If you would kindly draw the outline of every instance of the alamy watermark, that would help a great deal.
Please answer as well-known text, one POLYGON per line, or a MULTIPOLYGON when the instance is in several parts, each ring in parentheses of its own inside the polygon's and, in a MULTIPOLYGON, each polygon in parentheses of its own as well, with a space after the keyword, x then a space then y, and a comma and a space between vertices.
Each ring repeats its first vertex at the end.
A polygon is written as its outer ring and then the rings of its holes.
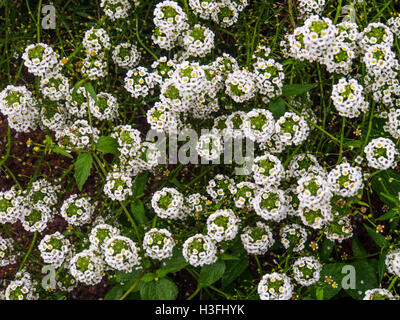
POLYGON ((44 16, 42 19, 41 24, 42 28, 46 30, 51 29, 56 29, 56 10, 53 4, 51 3, 47 5, 42 6, 41 12, 44 16))

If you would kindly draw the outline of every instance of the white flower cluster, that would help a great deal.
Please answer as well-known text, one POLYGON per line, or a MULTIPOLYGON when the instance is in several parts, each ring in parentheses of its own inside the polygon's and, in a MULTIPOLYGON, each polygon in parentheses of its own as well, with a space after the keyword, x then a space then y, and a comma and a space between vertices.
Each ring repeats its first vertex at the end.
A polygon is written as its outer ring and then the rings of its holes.
POLYGON ((248 254, 259 255, 265 254, 268 250, 275 242, 273 238, 272 232, 270 227, 262 222, 258 221, 255 227, 251 227, 249 226, 245 227, 243 231, 240 236, 243 245, 248 254))
POLYGON ((129 69, 134 67, 138 64, 141 57, 141 55, 137 47, 134 45, 130 43, 121 43, 116 46, 115 47, 112 53, 112 58, 115 64, 117 64, 119 67, 129 69))
POLYGON ((223 151, 223 147, 222 138, 216 131, 204 134, 199 137, 199 140, 196 145, 196 149, 197 153, 201 158, 207 160, 205 161, 210 161, 219 159, 223 151))
POLYGON ((131 6, 129 0, 101 0, 100 5, 106 15, 113 21, 117 19, 124 19, 128 17, 131 6))
POLYGON ((231 194, 235 194, 236 193, 236 189, 234 185, 235 185, 233 180, 227 176, 221 174, 217 174, 213 179, 210 179, 206 188, 207 193, 211 196, 211 198, 216 200, 220 200, 227 196, 231 194))
POLYGON ((320 278, 320 272, 322 268, 321 263, 314 257, 310 256, 308 257, 303 257, 299 258, 294 262, 293 267, 294 279, 300 284, 304 286, 309 286, 317 282, 320 278))
POLYGON ((152 36, 152 41, 164 49, 171 50, 175 46, 181 33, 188 28, 187 17, 181 7, 174 1, 169 1, 167 0, 162 2, 158 3, 154 11, 154 16, 153 21, 156 27, 152 36))
POLYGON ((96 54, 106 49, 110 49, 111 47, 110 38, 106 31, 102 28, 97 29, 93 27, 92 28, 86 31, 82 43, 85 48, 89 54, 93 55, 92 53, 96 54))
POLYGON ((85 250, 73 256, 70 262, 69 266, 69 270, 72 276, 78 281, 84 284, 89 285, 94 285, 100 282, 104 275, 104 264, 100 256, 96 255, 96 253, 91 250, 85 250))
POLYGON ((391 108, 387 114, 387 118, 386 122, 384 126, 384 130, 390 134, 394 139, 399 139, 400 137, 400 109, 397 109, 391 108))
POLYGON ((104 250, 104 254, 105 262, 113 268, 120 271, 128 272, 132 271, 133 267, 140 264, 141 258, 139 255, 139 247, 130 239, 123 236, 117 235, 113 236, 105 242, 104 250))
POLYGON ((82 65, 81 72, 85 75, 91 80, 95 80, 102 77, 106 75, 107 64, 105 56, 105 52, 111 48, 110 38, 106 31, 102 28, 95 29, 97 28, 92 27, 92 28, 86 31, 83 39, 82 43, 87 53, 82 65))
POLYGON ((155 82, 153 76, 148 71, 145 67, 139 67, 132 69, 128 71, 124 80, 125 84, 125 89, 130 93, 132 97, 136 99, 140 97, 145 97, 149 94, 150 90, 154 88, 155 82))
POLYGON ((11 224, 16 222, 20 219, 22 212, 23 207, 22 204, 23 199, 20 191, 14 185, 12 188, 6 191, 0 191, 0 223, 3 224, 7 223, 11 223, 11 224))
POLYGON ((276 122, 275 129, 277 135, 279 139, 283 144, 288 146, 293 145, 298 145, 304 142, 308 137, 309 131, 309 127, 306 121, 303 117, 296 114, 292 112, 285 112, 285 114, 279 118, 276 122))
POLYGON ((289 178, 300 178, 304 176, 309 172, 318 173, 323 173, 324 171, 320 164, 319 164, 317 159, 314 155, 307 153, 302 153, 294 155, 290 162, 286 171, 286 176, 289 178))
POLYGON ((245 69, 240 69, 242 70, 237 70, 230 73, 225 81, 225 87, 226 85, 225 93, 231 97, 234 101, 238 103, 242 103, 253 98, 255 94, 256 90, 256 85, 254 77, 255 75, 245 69))
POLYGON ((290 224, 283 227, 280 229, 281 242, 286 250, 290 248, 293 252, 301 252, 305 247, 305 243, 307 240, 307 233, 305 229, 301 226, 297 224, 293 223, 295 224, 290 224))
POLYGON ((91 149, 92 145, 97 143, 99 136, 100 131, 96 128, 91 126, 87 120, 77 120, 70 125, 66 127, 61 131, 56 133, 56 137, 60 146, 65 148, 67 150, 73 150, 73 148, 82 149, 91 149))
POLYGON ((396 146, 392 140, 382 137, 374 139, 367 144, 364 150, 368 164, 371 167, 380 170, 385 170, 392 167, 394 167, 398 164, 395 161, 398 155, 398 150, 397 152, 396 146))
POLYGON ((326 179, 323 174, 318 174, 308 173, 300 178, 297 183, 297 187, 296 191, 299 199, 302 206, 312 207, 314 205, 318 205, 323 202, 327 202, 332 196, 329 185, 326 179))
POLYGON ((359 85, 356 79, 352 79, 346 80, 345 78, 341 78, 338 83, 333 86, 331 98, 335 107, 341 116, 350 118, 354 118, 359 116, 361 112, 365 113, 368 109, 368 104, 365 100, 362 94, 363 88, 361 85, 359 85))
POLYGON ((400 276, 400 250, 398 249, 396 249, 386 255, 385 262, 385 264, 389 273, 398 276, 400 276))
POLYGON ((214 33, 207 27, 197 24, 182 33, 182 46, 190 56, 197 57, 203 57, 210 53, 214 45, 214 33))
POLYGON ((351 223, 350 215, 341 216, 339 213, 336 213, 333 218, 333 222, 332 220, 325 228, 324 235, 325 233, 326 238, 332 241, 338 241, 340 244, 343 240, 351 238, 353 235, 353 231, 351 223))
POLYGON ((120 231, 116 228, 108 224, 104 223, 98 223, 90 232, 89 238, 90 244, 90 250, 97 252, 100 252, 104 254, 105 246, 106 242, 113 237, 119 235, 120 231))
POLYGON ((297 5, 300 15, 307 17, 311 15, 320 15, 322 12, 325 5, 325 0, 299 0, 297 5))
POLYGON ((360 45, 363 52, 362 61, 365 65, 367 73, 364 78, 368 92, 372 94, 374 101, 390 106, 393 106, 395 101, 395 97, 400 95, 400 90, 399 86, 398 75, 400 68, 398 60, 395 53, 391 49, 394 40, 393 33, 391 32, 389 27, 382 23, 378 22, 379 23, 370 23, 364 30, 361 35, 360 45))
POLYGON ((108 173, 106 177, 106 183, 104 186, 103 191, 111 200, 116 201, 124 201, 127 197, 132 196, 132 179, 131 175, 126 172, 120 171, 115 165, 113 170, 108 173))
POLYGON ((253 201, 253 207, 257 215, 268 221, 270 220, 278 222, 286 218, 287 212, 287 206, 286 199, 285 195, 283 191, 279 189, 270 187, 260 190, 255 197, 253 201))
POLYGON ((117 118, 119 114, 118 112, 119 108, 119 105, 116 98, 112 95, 108 93, 102 92, 97 95, 97 104, 94 99, 90 98, 89 101, 89 106, 91 115, 100 120, 107 120, 111 121, 117 118))
POLYGON ((184 200, 183 196, 180 192, 173 188, 166 187, 162 189, 155 192, 152 198, 151 203, 152 206, 157 215, 161 218, 172 219, 182 219, 185 217, 184 206, 184 200))
POLYGON ((245 207, 252 208, 252 200, 258 190, 258 189, 257 185, 251 182, 244 181, 239 183, 236 186, 236 192, 234 195, 234 199, 235 205, 237 208, 241 208, 245 207))
POLYGON ((22 211, 21 219, 22 225, 25 230, 29 232, 37 232, 35 231, 42 232, 46 228, 48 223, 52 221, 53 217, 52 211, 48 205, 41 201, 37 201, 39 202, 30 203, 29 206, 25 206, 22 211))
POLYGON ((44 97, 45 97, 53 101, 58 101, 66 98, 69 94, 70 89, 68 79, 61 74, 54 74, 46 77, 42 77, 40 81, 40 89, 44 97))
POLYGON ((248 0, 221 0, 217 1, 203 0, 189 0, 189 5, 192 10, 203 19, 212 19, 216 23, 226 28, 231 26, 237 22, 239 14, 248 4, 248 0))
POLYGON ((391 32, 398 37, 400 37, 400 17, 398 16, 396 17, 392 17, 388 20, 386 24, 390 29, 391 32))
POLYGON ((304 25, 295 29, 293 34, 287 34, 288 49, 287 55, 302 61, 307 60, 311 62, 318 61, 323 57, 326 51, 336 39, 337 29, 329 18, 323 17, 321 18, 316 15, 312 15, 304 21, 304 25))
POLYGON ((91 80, 96 80, 100 78, 105 77, 107 74, 107 63, 105 59, 105 55, 104 52, 94 53, 94 50, 92 54, 88 54, 84 60, 83 60, 81 69, 81 73, 87 77, 91 80))
POLYGON ((208 236, 200 234, 196 234, 185 241, 183 245, 182 253, 186 261, 194 267, 206 265, 215 263, 217 259, 217 248, 213 240, 208 236))
POLYGON ((46 264, 50 264, 57 268, 61 266, 71 253, 71 245, 69 240, 59 232, 56 232, 50 235, 46 235, 41 241, 38 246, 39 251, 40 249, 40 254, 43 260, 46 264))
POLYGON ((289 278, 286 274, 282 273, 272 272, 274 273, 266 274, 264 275, 258 285, 257 291, 259 295, 261 300, 289 300, 292 298, 292 294, 294 289, 294 287, 289 278))
POLYGON ((254 163, 252 167, 253 175, 254 180, 256 184, 262 185, 267 187, 271 186, 275 186, 279 185, 281 180, 284 176, 284 168, 280 160, 276 156, 267 153, 262 156, 259 156, 254 159, 254 163))
POLYGON ((46 44, 42 43, 35 44, 31 44, 26 47, 25 51, 22 56, 23 61, 24 59, 24 64, 28 69, 28 71, 36 76, 41 77, 59 73, 60 69, 60 65, 58 60, 59 56, 51 47, 46 44))
POLYGON ((177 113, 170 109, 168 105, 160 102, 156 102, 154 106, 147 111, 147 121, 150 126, 152 130, 155 130, 159 132, 177 132, 177 130, 180 126, 180 121, 179 121, 177 113))
POLYGON ((7 265, 16 263, 16 258, 17 258, 14 252, 14 247, 13 242, 12 240, 8 238, 4 238, 0 236, 0 267, 2 267, 7 266, 7 265))
POLYGON ((254 109, 243 115, 243 131, 246 137, 256 142, 261 143, 268 141, 272 136, 275 132, 275 121, 273 115, 269 110, 263 109, 254 109))
POLYGON ((37 292, 37 281, 32 280, 31 276, 27 271, 22 271, 17 273, 12 281, 10 282, 5 291, 5 300, 39 300, 39 295, 37 292))
POLYGON ((28 132, 36 129, 38 121, 39 111, 37 107, 36 108, 37 103, 32 94, 25 86, 18 86, 8 85, 4 90, 0 92, 0 112, 6 116, 7 116, 10 128, 14 129, 19 132, 28 132))
POLYGON ((365 291, 365 295, 363 299, 364 300, 395 300, 395 298, 392 293, 388 290, 383 288, 376 288, 374 289, 370 289, 365 291))
POLYGON ((283 81, 285 77, 283 70, 283 66, 279 63, 269 56, 270 52, 270 49, 264 46, 258 46, 253 55, 253 61, 254 59, 253 67, 254 71, 255 81, 258 91, 263 97, 263 102, 268 104, 270 100, 277 96, 281 95, 282 91, 283 81))
POLYGON ((343 197, 349 197, 356 196, 359 190, 364 188, 362 171, 360 167, 352 167, 349 163, 345 162, 336 166, 335 168, 330 171, 327 177, 328 182, 330 186, 331 191, 336 194, 343 197))
POLYGON ((55 101, 46 101, 46 103, 41 102, 42 105, 40 111, 40 121, 39 126, 46 132, 46 128, 52 131, 56 132, 60 132, 66 127, 69 116, 65 107, 62 103, 55 101))
POLYGON ((77 194, 73 194, 67 198, 63 203, 60 210, 60 215, 71 225, 76 226, 80 226, 86 224, 90 222, 94 212, 95 208, 95 204, 91 204, 91 198, 86 196, 80 196, 77 194))
POLYGON ((153 259, 162 260, 172 257, 173 249, 176 244, 171 233, 167 229, 163 229, 151 228, 145 235, 143 241, 143 249, 145 250, 145 254, 153 259))
POLYGON ((210 215, 207 220, 207 233, 215 242, 219 242, 233 240, 236 236, 238 232, 239 226, 239 220, 231 209, 219 209, 210 215))
POLYGON ((87 116, 88 112, 89 104, 92 98, 89 93, 85 88, 83 85, 76 90, 74 96, 73 93, 73 89, 70 90, 70 94, 67 95, 65 104, 67 109, 68 113, 78 118, 83 118, 87 116))

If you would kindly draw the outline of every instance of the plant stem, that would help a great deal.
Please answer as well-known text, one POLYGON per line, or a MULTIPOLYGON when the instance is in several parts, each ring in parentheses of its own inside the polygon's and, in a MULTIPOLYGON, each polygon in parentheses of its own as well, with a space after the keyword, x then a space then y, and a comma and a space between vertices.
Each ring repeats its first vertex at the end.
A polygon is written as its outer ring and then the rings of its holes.
POLYGON ((36 241, 38 232, 36 231, 35 231, 29 248, 20 266, 19 267, 18 272, 20 272, 23 268, 33 249, 34 245, 36 241))
POLYGON ((146 272, 144 270, 139 277, 125 293, 121 296, 120 300, 124 300, 134 289, 138 284, 142 278, 144 276, 146 272))

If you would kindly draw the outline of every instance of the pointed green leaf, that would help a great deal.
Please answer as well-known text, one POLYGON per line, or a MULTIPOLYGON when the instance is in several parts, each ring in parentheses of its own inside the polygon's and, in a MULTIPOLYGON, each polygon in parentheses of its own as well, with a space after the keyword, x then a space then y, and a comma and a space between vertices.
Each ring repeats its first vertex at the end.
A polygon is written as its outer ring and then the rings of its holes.
POLYGON ((200 275, 198 281, 198 286, 199 288, 203 288, 211 285, 220 279, 223 275, 226 267, 224 262, 221 260, 217 260, 214 264, 208 265, 203 266, 200 272, 200 275))
POLYGON ((118 152, 118 144, 117 140, 109 136, 101 136, 98 140, 96 146, 96 150, 101 152, 104 153, 108 153, 117 154, 118 152))
POLYGON ((88 176, 89 177, 93 159, 92 158, 91 154, 87 153, 80 153, 74 165, 75 169, 75 173, 74 174, 77 185, 79 190, 81 191, 83 186, 87 180, 88 176))
POLYGON ((178 295, 178 288, 175 283, 171 280, 167 278, 162 278, 157 281, 155 280, 148 282, 144 283, 140 290, 140 295, 143 300, 175 300, 178 295))

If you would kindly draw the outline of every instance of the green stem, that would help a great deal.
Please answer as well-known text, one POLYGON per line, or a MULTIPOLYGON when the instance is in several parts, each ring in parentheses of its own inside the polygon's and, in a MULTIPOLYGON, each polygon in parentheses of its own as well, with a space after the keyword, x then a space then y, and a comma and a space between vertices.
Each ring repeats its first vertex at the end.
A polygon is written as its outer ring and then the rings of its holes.
POLYGON ((9 157, 11 149, 11 131, 10 126, 8 126, 7 133, 7 145, 6 154, 0 162, 0 166, 1 166, 6 162, 9 157))
POLYGON ((344 134, 346 123, 346 119, 344 116, 342 119, 342 125, 340 141, 340 145, 339 156, 337 162, 338 165, 341 162, 343 154, 343 146, 344 134))
MULTIPOLYGON (((139 244, 141 244, 141 236, 139 231, 131 215, 123 203, 124 202, 119 201, 119 203, 121 206, 127 218, 131 224, 135 232, 138 239, 139 244)), ((92 154, 95 161, 98 165, 104 176, 107 176, 107 172, 104 167, 99 158, 95 152, 92 153, 92 154)))
POLYGON ((138 284, 142 278, 144 276, 146 272, 144 270, 139 277, 125 293, 121 296, 120 300, 124 300, 134 289, 138 284))
POLYGON ((159 60, 158 59, 157 55, 150 50, 142 41, 139 35, 139 23, 138 25, 139 20, 137 14, 136 17, 136 34, 138 41, 140 44, 148 53, 152 55, 155 60, 159 60))
POLYGON ((187 300, 191 300, 199 293, 201 289, 199 287, 191 294, 193 295, 190 295, 187 299, 187 300))
POLYGON ((34 245, 36 241, 38 232, 36 230, 35 232, 29 248, 18 270, 19 273, 23 268, 33 249, 34 245))

